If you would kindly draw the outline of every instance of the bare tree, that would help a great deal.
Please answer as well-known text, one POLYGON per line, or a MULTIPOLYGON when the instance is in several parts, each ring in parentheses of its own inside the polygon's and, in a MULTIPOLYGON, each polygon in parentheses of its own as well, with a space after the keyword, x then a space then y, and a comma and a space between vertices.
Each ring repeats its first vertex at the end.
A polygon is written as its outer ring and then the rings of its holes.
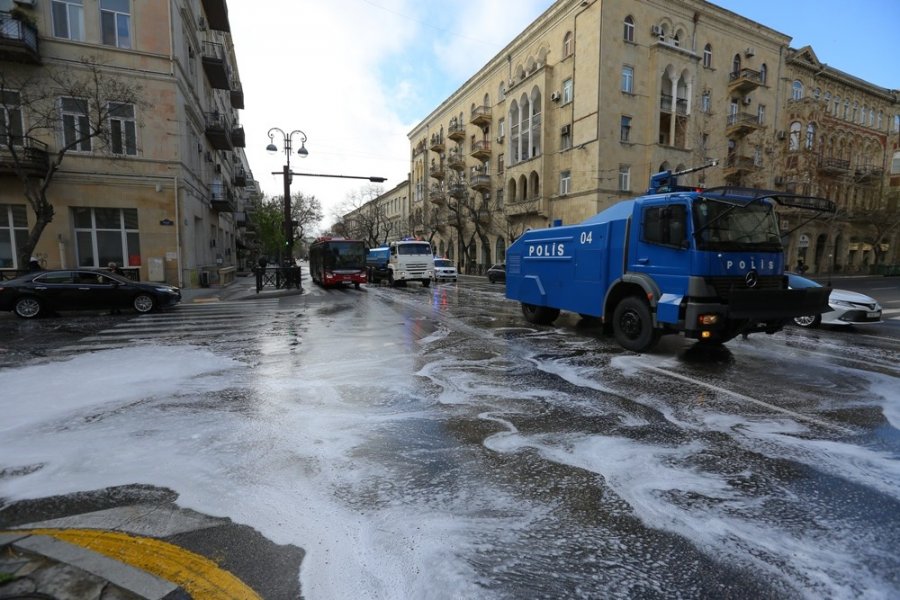
POLYGON ((378 246, 387 243, 390 237, 401 235, 395 224, 388 217, 384 206, 375 201, 383 193, 382 186, 376 185, 369 185, 349 194, 345 202, 338 206, 335 212, 334 217, 344 235, 364 241, 371 246, 378 246))
POLYGON ((35 215, 35 221, 20 251, 20 264, 27 264, 47 225, 52 222, 55 212, 48 190, 66 155, 73 150, 101 153, 112 159, 122 153, 122 132, 113 130, 110 119, 129 105, 143 107, 149 106, 142 98, 142 87, 116 78, 94 57, 83 57, 77 64, 67 68, 22 69, 15 71, 0 70, 0 106, 7 116, 7 122, 0 126, 0 159, 9 166, 20 182, 26 199, 35 215), (63 102, 67 103, 68 114, 63 118, 60 107, 63 102), (56 141, 59 147, 43 142, 41 138, 56 141), (27 107, 27 118, 23 118, 23 107, 27 107))

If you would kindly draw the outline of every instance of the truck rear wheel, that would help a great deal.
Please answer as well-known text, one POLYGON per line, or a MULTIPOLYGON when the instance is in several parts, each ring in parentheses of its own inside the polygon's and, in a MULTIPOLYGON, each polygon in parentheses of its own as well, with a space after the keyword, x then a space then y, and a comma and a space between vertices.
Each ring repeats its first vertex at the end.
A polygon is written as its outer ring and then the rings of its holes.
POLYGON ((550 325, 559 315, 561 310, 552 308, 525 303, 521 303, 522 312, 526 320, 531 323, 541 325, 550 325))
POLYGON ((637 352, 644 352, 653 348, 659 340, 660 332, 653 327, 649 306, 645 301, 637 297, 631 296, 623 299, 616 307, 613 313, 613 321, 612 326, 614 334, 616 340, 623 348, 637 352))

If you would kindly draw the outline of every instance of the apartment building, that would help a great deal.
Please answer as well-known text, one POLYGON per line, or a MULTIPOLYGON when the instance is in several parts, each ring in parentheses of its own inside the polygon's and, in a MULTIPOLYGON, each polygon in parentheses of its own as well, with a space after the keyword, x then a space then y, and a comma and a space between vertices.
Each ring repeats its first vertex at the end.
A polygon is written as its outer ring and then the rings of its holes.
MULTIPOLYGON (((866 105, 867 142, 845 147, 846 152, 865 151, 867 158, 853 158, 854 167, 861 159, 871 191, 865 198, 887 198, 900 191, 900 181, 887 175, 888 137, 899 110, 897 90, 882 90, 810 60, 812 49, 791 50, 789 36, 702 0, 558 0, 410 132, 412 209, 427 216, 415 225, 418 234, 433 238, 436 248, 445 244, 466 270, 476 272, 504 259, 505 247, 526 229, 578 222, 624 198, 643 193, 652 173, 704 165, 715 158, 720 166, 693 173, 681 182, 709 187, 723 185, 800 190, 788 147, 794 138, 789 135, 800 103, 794 96, 796 79, 811 89, 826 87, 814 78, 832 77, 834 93, 846 98, 851 85, 855 101, 866 105)), ((852 239, 818 241, 823 231, 836 231, 834 222, 817 221, 803 232, 792 232, 787 244, 792 257, 801 253, 801 235, 843 253, 832 262, 851 265, 852 239)), ((898 232, 892 233, 881 262, 898 262, 898 232)), ((826 172, 814 169, 809 193, 833 192, 817 178, 826 172)), ((783 225, 795 227, 796 219, 788 214, 783 225)), ((846 203, 849 191, 834 199, 846 203)), ((806 128, 810 115, 798 119, 806 128)))
POLYGON ((45 177, 62 148, 69 147, 46 191, 54 216, 43 232, 34 253, 46 268, 103 267, 112 260, 120 264, 135 278, 190 287, 228 283, 244 259, 248 210, 259 193, 243 150, 245 143, 239 115, 244 103, 225 0, 0 0, 0 73, 5 81, 0 149, 0 269, 8 276, 22 268, 19 249, 35 224, 36 214, 25 198, 22 174, 32 184, 45 177), (35 129, 40 95, 53 109, 42 114, 59 117, 57 121, 35 129), (91 138, 83 135, 96 115, 103 114, 104 134, 91 138), (95 97, 85 82, 102 80, 101 91, 95 97), (135 102, 123 104, 116 91, 134 98, 135 102))
POLYGON ((412 210, 409 195, 409 181, 405 180, 392 188, 341 216, 341 222, 334 226, 337 234, 364 241, 373 247, 410 235, 410 224, 424 218, 420 207, 418 212, 412 210))

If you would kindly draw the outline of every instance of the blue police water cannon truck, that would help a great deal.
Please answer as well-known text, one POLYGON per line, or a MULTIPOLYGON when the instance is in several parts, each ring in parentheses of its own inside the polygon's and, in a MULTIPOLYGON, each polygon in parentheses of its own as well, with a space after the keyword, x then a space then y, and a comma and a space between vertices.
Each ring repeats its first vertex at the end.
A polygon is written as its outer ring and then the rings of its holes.
POLYGON ((782 240, 774 207, 778 205, 809 211, 812 216, 836 211, 834 203, 826 199, 752 188, 722 187, 704 189, 678 185, 678 176, 710 166, 714 163, 675 173, 667 171, 653 175, 646 195, 620 202, 577 225, 528 230, 508 248, 506 297, 520 302, 525 320, 537 324, 551 324, 563 310, 601 319, 604 329, 613 334, 620 346, 640 353, 652 349, 662 334, 683 333, 686 338, 709 344, 722 344, 740 334, 779 332, 790 318, 828 311, 829 288, 788 289, 782 240))

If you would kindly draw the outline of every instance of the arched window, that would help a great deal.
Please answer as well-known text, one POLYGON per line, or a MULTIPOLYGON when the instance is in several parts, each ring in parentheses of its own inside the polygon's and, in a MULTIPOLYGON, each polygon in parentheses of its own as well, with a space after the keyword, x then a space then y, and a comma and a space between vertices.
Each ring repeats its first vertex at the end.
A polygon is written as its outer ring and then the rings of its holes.
MULTIPOLYGON (((519 143, 520 121, 518 103, 514 100, 510 107, 509 115, 510 133, 510 164, 517 164, 520 160, 519 143)), ((510 195, 514 198, 516 196, 510 195)))
POLYGON ((563 44, 563 56, 564 58, 572 55, 574 51, 573 44, 573 36, 571 32, 567 32, 564 37, 563 44))
POLYGON ((804 91, 802 82, 798 80, 795 80, 792 85, 792 100, 801 100, 803 97, 803 91, 804 91))
POLYGON ((681 31, 678 31, 673 34, 671 41, 672 45, 676 47, 680 47, 680 43, 681 31))
POLYGON ((845 99, 844 101, 843 114, 843 119, 848 120, 850 115, 850 103, 849 99, 845 99))
POLYGON ((826 91, 824 95, 825 110, 827 114, 830 111, 831 95, 830 91, 826 91))
POLYGON ((834 117, 839 117, 841 102, 841 98, 837 94, 834 98, 833 111, 833 113, 832 113, 834 117))
POLYGON ((806 134, 805 149, 812 150, 814 145, 815 139, 815 132, 816 128, 814 123, 810 122, 807 127, 806 134))
POLYGON ((703 66, 707 68, 711 68, 712 56, 712 51, 711 44, 706 44, 704 48, 703 55, 703 66))
POLYGON ((736 77, 740 73, 741 69, 741 58, 739 54, 735 54, 733 59, 732 68, 732 74, 736 77))
POLYGON ((900 152, 894 152, 891 165, 891 175, 900 174, 900 152))
POLYGON ((628 42, 634 42, 635 23, 633 17, 630 15, 624 19, 624 32, 623 39, 628 42))
POLYGON ((819 100, 820 96, 820 88, 816 87, 813 92, 813 97, 815 100, 819 100))
POLYGON ((506 248, 505 239, 502 237, 498 237, 495 243, 495 255, 496 261, 501 263, 506 261, 505 252, 506 248))
POLYGON ((789 151, 797 151, 800 149, 800 145, 801 123, 797 121, 791 123, 790 128, 789 147, 789 151))
POLYGON ((765 85, 767 80, 767 66, 766 64, 762 64, 760 68, 760 80, 761 84, 765 85))
POLYGON ((879 112, 877 116, 877 128, 878 130, 882 130, 883 126, 883 111, 879 111, 879 112))

